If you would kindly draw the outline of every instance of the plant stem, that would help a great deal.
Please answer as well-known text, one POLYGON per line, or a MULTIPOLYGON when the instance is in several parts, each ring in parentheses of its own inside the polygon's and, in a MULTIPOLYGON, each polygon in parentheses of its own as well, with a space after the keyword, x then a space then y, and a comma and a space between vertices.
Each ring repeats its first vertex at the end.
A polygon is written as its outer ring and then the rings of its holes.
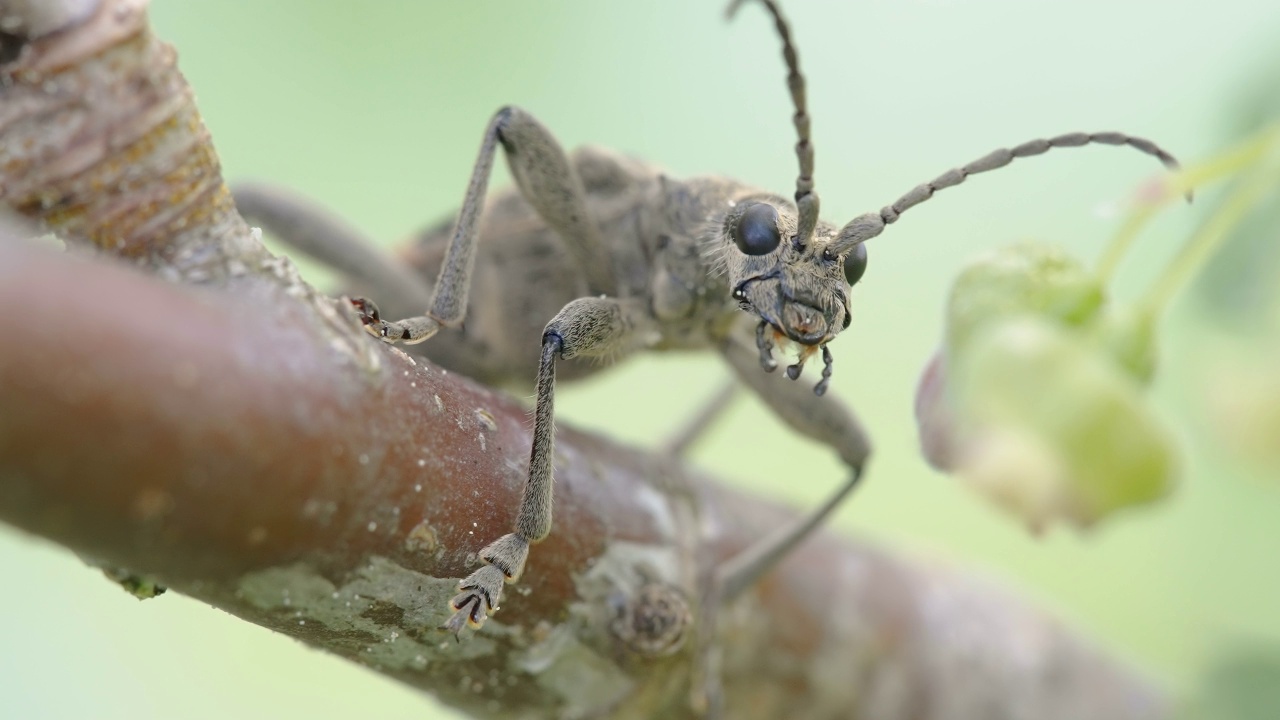
POLYGON ((1145 312, 1158 313, 1166 306, 1175 292, 1188 282, 1221 245, 1224 240, 1267 191, 1275 188, 1280 179, 1280 166, 1266 165, 1253 170, 1213 213, 1210 217, 1182 248, 1178 255, 1155 282, 1139 304, 1145 312))
POLYGON ((1232 148, 1206 161, 1189 167, 1173 175, 1158 187, 1154 196, 1141 198, 1108 245, 1099 263, 1098 276, 1101 284, 1105 286, 1110 283, 1121 260, 1141 232, 1156 213, 1176 197, 1185 196, 1211 182, 1234 174, 1258 162, 1280 139, 1280 124, 1268 128, 1242 141, 1232 148))

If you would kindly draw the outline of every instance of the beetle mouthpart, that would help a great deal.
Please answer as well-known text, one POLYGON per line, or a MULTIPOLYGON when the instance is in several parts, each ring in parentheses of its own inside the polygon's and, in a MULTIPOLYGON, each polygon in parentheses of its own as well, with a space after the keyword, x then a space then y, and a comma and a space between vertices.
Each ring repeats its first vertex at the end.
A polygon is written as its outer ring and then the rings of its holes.
POLYGON ((828 324, 821 310, 803 303, 792 301, 785 304, 783 308, 781 320, 786 335, 795 342, 810 346, 815 345, 827 337, 828 324))
POLYGON ((833 371, 833 356, 827 345, 822 345, 822 357, 824 366, 822 372, 820 381, 815 386, 813 392, 818 396, 823 396, 828 388, 833 371))
MULTIPOLYGON (((796 362, 786 368, 786 376, 793 381, 799 378, 807 361, 818 352, 820 346, 812 345, 799 345, 796 362)), ((819 395, 823 394, 827 380, 830 375, 830 354, 825 344, 821 346, 824 362, 823 378, 815 388, 815 393, 819 395)))
POLYGON ((757 327, 756 334, 757 347, 760 355, 760 362, 763 369, 767 372, 773 372, 777 367, 777 363, 772 356, 772 352, 774 345, 772 338, 773 333, 773 329, 767 321, 761 320, 757 327))
POLYGON ((352 297, 350 302, 364 326, 376 325, 381 322, 380 312, 377 306, 372 300, 362 297, 352 297))

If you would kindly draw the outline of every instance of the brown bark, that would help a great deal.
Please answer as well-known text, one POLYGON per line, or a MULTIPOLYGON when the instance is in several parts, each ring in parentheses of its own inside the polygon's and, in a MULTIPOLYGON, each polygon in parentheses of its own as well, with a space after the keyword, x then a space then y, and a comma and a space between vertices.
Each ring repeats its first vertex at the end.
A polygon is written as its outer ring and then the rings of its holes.
MULTIPOLYGON (((698 635, 700 580, 708 567, 784 520, 786 512, 722 488, 676 463, 561 426, 558 433, 556 527, 533 552, 525 578, 482 632, 456 642, 436 632, 457 579, 473 566, 475 550, 511 527, 530 442, 525 409, 511 399, 380 344, 300 280, 287 260, 272 257, 233 210, 209 139, 169 49, 149 33, 141 0, 105 0, 87 20, 81 3, 66 2, 63 17, 16 25, 5 41, 16 56, 0 68, 0 194, 11 209, 40 220, 73 247, 92 250, 92 259, 57 254, 6 238, 0 242, 0 379, 0 519, 112 566, 129 568, 237 615, 388 674, 474 714, 497 717, 686 717, 696 642, 673 647, 664 622, 687 623, 684 635, 698 635)), ((1154 691, 1034 611, 968 578, 827 535, 806 545, 742 600, 720 611, 714 646, 722 660, 728 718, 1156 718, 1166 713, 1154 691)), ((29 3, 0 1, 0 18, 25 16, 29 3)))

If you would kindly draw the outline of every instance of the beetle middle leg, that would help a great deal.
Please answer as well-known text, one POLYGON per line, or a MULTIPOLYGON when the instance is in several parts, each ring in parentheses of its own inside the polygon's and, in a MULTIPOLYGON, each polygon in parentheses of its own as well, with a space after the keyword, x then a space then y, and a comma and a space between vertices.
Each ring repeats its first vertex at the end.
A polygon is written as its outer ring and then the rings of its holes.
POLYGON ((253 182, 238 182, 231 189, 236 208, 248 223, 260 227, 287 245, 359 282, 378 289, 379 297, 398 307, 426 307, 432 302, 429 288, 415 270, 383 250, 344 220, 319 204, 285 188, 269 184, 253 182))
POLYGON ((450 603, 456 612, 441 628, 458 634, 466 624, 477 628, 498 608, 503 584, 516 582, 522 574, 531 544, 541 541, 550 533, 552 522, 555 370, 557 358, 592 357, 614 357, 643 346, 654 333, 653 321, 643 301, 593 297, 578 299, 565 306, 545 328, 537 377, 533 438, 528 475, 513 530, 481 550, 478 556, 485 564, 459 583, 460 592, 450 603))
POLYGON ((665 453, 676 458, 683 458, 690 449, 704 438, 707 432, 723 415, 737 395, 738 383, 730 381, 716 391, 714 395, 704 401, 702 405, 687 423, 670 434, 662 446, 665 453))
MULTIPOLYGON (((762 372, 761 365, 768 369, 777 368, 769 352, 772 345, 753 335, 745 322, 723 342, 722 355, 733 369, 738 380, 750 388, 785 422, 795 430, 834 449, 849 468, 849 475, 821 505, 772 533, 763 536, 728 560, 719 564, 704 586, 691 701, 708 719, 721 717, 723 699, 716 642, 719 608, 738 597, 772 569, 800 543, 811 536, 857 486, 862 476, 871 451, 869 438, 854 414, 836 398, 817 393, 780 375, 762 372)), ((824 348, 823 392, 830 375, 830 355, 824 348)))

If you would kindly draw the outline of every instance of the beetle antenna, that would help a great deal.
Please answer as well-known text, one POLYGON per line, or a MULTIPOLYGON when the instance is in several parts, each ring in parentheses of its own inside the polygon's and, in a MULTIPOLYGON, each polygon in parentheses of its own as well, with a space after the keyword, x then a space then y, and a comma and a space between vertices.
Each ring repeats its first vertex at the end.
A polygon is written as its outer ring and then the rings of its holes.
POLYGON ((931 181, 917 186, 890 205, 884 207, 878 213, 872 212, 859 216, 844 226, 828 249, 835 254, 845 254, 862 242, 879 235, 887 224, 894 223, 903 212, 931 198, 937 191, 960 184, 970 176, 1004 167, 1015 159, 1043 154, 1052 148, 1073 147, 1095 144, 1130 147, 1156 158, 1171 171, 1179 169, 1179 163, 1173 156, 1150 140, 1115 132, 1082 133, 1077 131, 1047 139, 1037 139, 1009 148, 998 149, 968 164, 948 171, 931 181))
MULTIPOLYGON (((799 138, 795 148, 799 164, 799 174, 797 178, 795 198, 799 214, 799 226, 796 241, 802 245, 807 244, 816 228, 819 212, 819 199, 814 189, 814 154, 810 132, 810 117, 807 111, 806 90, 805 81, 799 66, 798 56, 793 43, 789 26, 774 0, 759 0, 773 17, 776 29, 783 43, 783 56, 788 70, 787 83, 795 111, 792 119, 799 138)), ((732 0, 726 12, 726 17, 732 19, 737 10, 747 0, 732 0)))

